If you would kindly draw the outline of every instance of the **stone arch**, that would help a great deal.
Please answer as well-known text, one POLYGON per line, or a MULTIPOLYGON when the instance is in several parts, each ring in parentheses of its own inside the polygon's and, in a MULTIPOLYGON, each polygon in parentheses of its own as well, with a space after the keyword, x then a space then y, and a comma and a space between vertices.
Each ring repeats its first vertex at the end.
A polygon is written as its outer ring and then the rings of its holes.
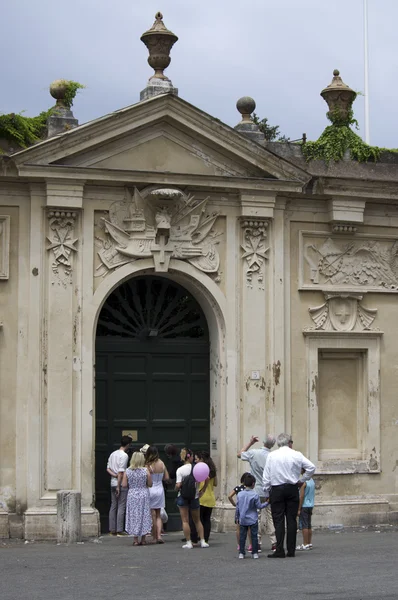
MULTIPOLYGON (((210 437, 212 441, 212 454, 220 470, 221 480, 225 481, 226 450, 225 441, 226 424, 225 420, 226 410, 226 299, 217 285, 212 279, 188 263, 172 259, 169 271, 160 275, 183 286, 195 297, 202 309, 208 323, 210 343, 210 437)), ((95 488, 94 471, 95 422, 94 418, 95 396, 94 382, 95 340, 98 319, 102 308, 109 295, 120 285, 132 277, 146 275, 156 275, 152 259, 143 259, 123 266, 110 274, 101 282, 91 299, 84 307, 83 316, 82 372, 82 437, 81 459, 82 469, 82 494, 86 505, 91 505, 95 488)))

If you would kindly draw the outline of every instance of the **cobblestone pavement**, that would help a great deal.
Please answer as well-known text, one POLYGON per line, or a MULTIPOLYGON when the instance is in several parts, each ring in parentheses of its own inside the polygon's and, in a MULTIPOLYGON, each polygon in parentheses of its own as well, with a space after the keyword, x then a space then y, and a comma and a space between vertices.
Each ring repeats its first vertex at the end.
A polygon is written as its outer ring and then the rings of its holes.
POLYGON ((314 550, 297 553, 295 558, 269 560, 264 552, 257 561, 250 558, 237 560, 236 542, 233 534, 211 534, 211 548, 205 549, 182 550, 181 533, 173 533, 164 537, 166 544, 132 548, 132 538, 113 538, 108 536, 69 546, 48 542, 26 542, 18 540, 0 540, 0 600, 45 600, 49 599, 64 600, 96 600, 134 597, 155 600, 173 600, 177 598, 243 600, 241 598, 289 600, 369 600, 398 600, 398 530, 392 527, 314 532, 314 550))

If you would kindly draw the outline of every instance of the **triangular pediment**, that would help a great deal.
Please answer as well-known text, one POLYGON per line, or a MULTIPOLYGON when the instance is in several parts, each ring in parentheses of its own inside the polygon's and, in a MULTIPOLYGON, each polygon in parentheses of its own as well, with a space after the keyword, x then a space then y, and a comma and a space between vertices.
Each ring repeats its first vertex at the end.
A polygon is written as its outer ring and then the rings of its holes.
POLYGON ((42 165, 81 168, 103 169, 111 171, 138 171, 189 174, 205 176, 224 176, 290 180, 305 183, 309 178, 307 173, 292 163, 278 156, 217 120, 177 97, 170 95, 162 95, 126 108, 86 124, 12 155, 16 165, 42 165))

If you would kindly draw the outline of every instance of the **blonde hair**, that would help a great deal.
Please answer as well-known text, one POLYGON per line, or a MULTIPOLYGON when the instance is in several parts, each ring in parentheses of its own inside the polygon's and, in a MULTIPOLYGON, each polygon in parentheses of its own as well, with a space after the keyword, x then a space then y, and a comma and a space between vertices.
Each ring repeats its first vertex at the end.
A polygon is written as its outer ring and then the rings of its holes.
POLYGON ((131 469, 135 469, 140 468, 145 466, 145 459, 144 455, 140 452, 134 452, 131 459, 129 467, 131 469))
POLYGON ((189 449, 185 447, 181 449, 180 456, 180 457, 182 461, 187 462, 187 460, 193 456, 193 452, 189 449))

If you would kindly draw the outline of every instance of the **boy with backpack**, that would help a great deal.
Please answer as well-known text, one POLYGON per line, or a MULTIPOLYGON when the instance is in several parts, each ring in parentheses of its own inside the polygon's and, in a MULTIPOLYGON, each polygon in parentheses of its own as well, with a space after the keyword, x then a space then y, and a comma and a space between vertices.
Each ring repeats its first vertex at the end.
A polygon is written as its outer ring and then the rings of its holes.
POLYGON ((252 545, 252 559, 258 559, 258 510, 268 507, 268 502, 261 502, 259 495, 254 490, 256 480, 254 476, 248 473, 243 480, 244 490, 240 491, 236 499, 236 522, 239 523, 240 529, 239 559, 245 559, 245 548, 248 529, 251 533, 252 545))
POLYGON ((185 463, 181 467, 177 469, 176 476, 176 489, 178 493, 176 502, 179 509, 186 543, 182 547, 185 549, 192 549, 193 547, 189 522, 189 511, 190 511, 198 534, 200 546, 203 548, 209 547, 209 544, 205 542, 203 526, 200 520, 199 485, 196 481, 193 475, 193 463, 194 455, 192 451, 184 447, 180 452, 181 460, 185 463))

